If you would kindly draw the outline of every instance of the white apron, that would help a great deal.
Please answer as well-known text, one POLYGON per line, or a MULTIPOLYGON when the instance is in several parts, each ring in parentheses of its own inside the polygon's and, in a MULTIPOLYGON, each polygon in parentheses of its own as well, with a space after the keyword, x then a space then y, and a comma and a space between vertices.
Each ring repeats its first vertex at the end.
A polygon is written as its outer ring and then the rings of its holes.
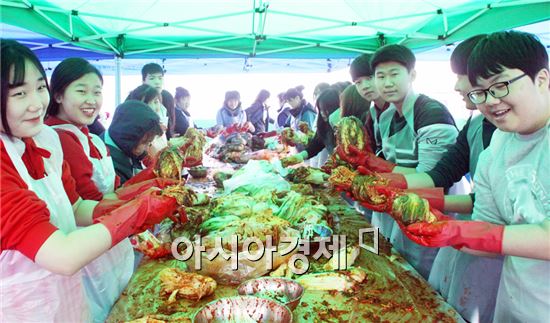
MULTIPOLYGON (((18 251, 6 250, 0 254, 0 322, 85 322, 91 319, 82 282, 82 272, 80 271, 71 276, 57 275, 36 264, 18 251)), ((25 146, 21 140, 17 139, 12 140, 4 134, 0 134, 7 152, 17 171, 30 190, 36 193, 38 197, 46 203, 50 214, 50 222, 66 234, 77 229, 72 206, 62 184, 62 170, 63 154, 58 136, 51 128, 44 126, 41 132, 33 138, 37 146, 49 151, 51 155, 49 159, 44 159, 45 169, 48 175, 41 179, 34 180, 29 174, 21 158, 24 152, 25 146)))
MULTIPOLYGON (((503 262, 503 257, 496 258, 475 256, 457 250, 451 247, 441 248, 434 262, 429 278, 430 285, 441 294, 448 303, 460 313, 463 318, 470 322, 491 322, 493 318, 496 300, 503 262)), ((470 151, 469 172, 473 179, 479 155, 484 150, 483 139, 483 115, 478 115, 470 120, 469 128, 467 130, 467 139, 470 151)), ((471 215, 458 215, 457 218, 461 220, 471 220, 471 215)))
MULTIPOLYGON (((379 125, 382 143, 382 151, 386 159, 400 166, 416 168, 418 164, 418 149, 416 140, 417 136, 414 130, 414 104, 419 96, 411 92, 406 98, 403 104, 403 112, 407 124, 402 129, 390 136, 391 125, 396 109, 393 104, 381 114, 379 125)), ((386 237, 390 237, 390 241, 396 250, 426 279, 427 279, 439 248, 427 248, 419 245, 405 237, 399 227, 392 218, 388 214, 373 212, 372 219, 372 224, 381 228, 380 232, 386 237)))
MULTIPOLYGON (((116 245, 86 266, 84 269, 84 283, 92 312, 94 321, 99 322, 105 321, 112 307, 128 283, 133 273, 134 267, 134 251, 129 239, 124 239, 116 245)), ((54 128, 66 130, 71 132, 76 135, 93 167, 93 172, 92 179, 100 191, 105 194, 114 192, 115 172, 111 157, 107 155, 107 149, 105 145, 97 135, 90 134, 93 143, 103 157, 102 159, 90 158, 90 149, 88 139, 84 133, 74 125, 68 124, 54 126, 54 128)))
MULTIPOLYGON (((168 146, 168 141, 166 135, 166 131, 164 131, 160 136, 156 136, 151 143, 151 147, 148 150, 148 154, 153 158, 157 153, 163 149, 168 146)), ((155 111, 159 117, 159 121, 161 125, 165 127, 164 129, 168 128, 169 119, 167 115, 167 109, 162 105, 160 105, 159 111, 155 110, 155 111)))

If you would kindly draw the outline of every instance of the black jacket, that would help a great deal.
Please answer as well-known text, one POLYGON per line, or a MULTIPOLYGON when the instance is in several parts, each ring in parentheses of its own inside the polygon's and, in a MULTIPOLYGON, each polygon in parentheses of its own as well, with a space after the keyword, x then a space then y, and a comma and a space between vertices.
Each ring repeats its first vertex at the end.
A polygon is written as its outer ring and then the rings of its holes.
POLYGON ((142 169, 141 161, 146 155, 134 156, 132 151, 139 143, 145 134, 155 127, 159 125, 159 116, 148 106, 141 101, 129 100, 118 106, 113 117, 113 121, 107 131, 109 139, 105 134, 103 138, 110 151, 116 173, 120 178, 122 184, 137 173, 136 170, 142 169))
POLYGON ((189 127, 189 121, 190 115, 189 113, 178 108, 176 108, 175 111, 175 121, 174 132, 180 135, 184 135, 187 130, 189 127))
POLYGON ((277 123, 278 127, 282 128, 283 127, 289 127, 290 125, 290 110, 291 110, 290 106, 286 106, 278 110, 277 121, 277 123))
POLYGON ((317 119, 316 132, 314 137, 310 141, 305 149, 308 154, 308 158, 311 158, 315 156, 325 148, 326 148, 329 153, 332 153, 335 147, 335 135, 333 130, 329 123, 319 116, 317 119))
POLYGON ((269 123, 275 122, 270 118, 269 114, 269 110, 267 110, 267 116, 264 120, 264 105, 258 102, 254 102, 250 107, 245 110, 247 116, 247 120, 251 122, 255 128, 254 134, 265 132, 269 131, 269 123))
MULTIPOLYGON (((471 119, 473 119, 470 117, 465 125, 459 133, 455 144, 449 147, 447 151, 432 170, 428 171, 427 173, 432 179, 436 187, 450 188, 455 183, 459 181, 465 174, 469 173, 471 156, 470 155, 470 144, 467 137, 471 119)), ((489 146, 493 134, 496 129, 494 125, 484 118, 482 122, 482 138, 484 150, 489 146)))

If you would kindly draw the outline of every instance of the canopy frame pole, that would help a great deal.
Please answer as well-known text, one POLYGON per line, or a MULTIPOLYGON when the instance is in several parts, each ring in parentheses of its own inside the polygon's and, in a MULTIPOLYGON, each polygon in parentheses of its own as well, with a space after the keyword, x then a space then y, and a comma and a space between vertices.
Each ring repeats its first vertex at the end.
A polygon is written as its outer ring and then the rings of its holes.
MULTIPOLYGON (((125 52, 126 56, 158 51, 166 50, 181 47, 188 47, 201 49, 205 49, 218 52, 222 52, 240 55, 245 56, 249 54, 247 52, 237 51, 219 48, 208 46, 201 46, 201 42, 191 43, 182 43, 162 41, 157 41, 159 43, 168 43, 172 45, 162 47, 135 51, 131 51, 125 52)), ((155 41, 147 38, 141 37, 137 37, 134 39, 140 39, 148 41, 155 41)), ((238 38, 246 38, 250 36, 248 35, 238 38)), ((235 37, 229 37, 232 38, 238 39, 235 37)))
MULTIPOLYGON (((153 39, 146 37, 136 37, 133 39, 138 39, 156 43, 171 45, 183 47, 181 46, 198 45, 199 45, 211 43, 235 40, 246 38, 251 38, 251 36, 249 35, 239 35, 237 36, 232 36, 206 40, 193 42, 180 42, 164 40, 153 39)), ((178 47, 173 47, 176 48, 178 47)))
MULTIPOLYGON (((117 56, 122 54, 120 52, 118 49, 117 49, 103 37, 99 38, 99 39, 109 47, 117 56)), ((85 20, 81 18, 80 17, 81 22, 87 26, 94 34, 99 35, 99 32, 90 24, 85 20)))
POLYGON ((252 26, 251 31, 254 36, 255 30, 255 23, 256 1, 258 0, 253 0, 252 3, 252 26))
POLYGON ((260 53, 256 54, 258 55, 256 56, 265 55, 276 53, 285 52, 294 50, 303 49, 314 47, 317 46, 314 44, 309 44, 311 45, 295 46, 296 47, 283 48, 272 50, 267 51, 260 53))
POLYGON ((399 32, 399 29, 396 29, 388 27, 382 27, 374 25, 361 23, 349 22, 343 23, 329 26, 314 28, 290 32, 282 34, 273 34, 276 36, 289 36, 299 34, 299 35, 314 32, 328 30, 335 29, 352 26, 357 27, 369 28, 386 33, 393 32, 399 32))
POLYGON ((230 17, 244 15, 248 15, 250 11, 239 11, 237 12, 229 13, 220 15, 210 16, 203 17, 199 18, 185 20, 174 22, 173 24, 183 25, 184 24, 199 22, 217 19, 230 17))
POLYGON ((60 31, 68 37, 72 39, 73 37, 74 36, 58 24, 52 19, 43 12, 39 8, 35 7, 29 7, 35 12, 44 19, 48 21, 49 23, 60 31))
POLYGON ((69 25, 69 33, 72 35, 74 35, 73 24, 73 15, 71 14, 68 15, 69 25))
POLYGON ((464 21, 458 25, 456 26, 448 32, 447 36, 451 36, 452 35, 456 32, 472 22, 473 21, 478 18, 489 10, 491 10, 487 8, 484 8, 473 15, 469 18, 464 21))
POLYGON ((120 56, 118 55, 116 56, 115 57, 115 107, 117 107, 121 102, 121 60, 122 60, 120 56))
POLYGON ((23 2, 22 3, 18 3, 3 1, 4 0, 0 1, 0 6, 12 7, 15 8, 28 9, 32 6, 27 0, 23 0, 23 2))
POLYGON ((193 30, 200 31, 209 32, 213 34, 222 35, 239 35, 235 33, 230 33, 220 30, 197 27, 194 27, 177 24, 172 24, 171 27, 182 29, 193 30))
POLYGON ((442 10, 443 19, 444 31, 444 35, 445 39, 447 37, 449 32, 448 19, 446 12, 442 10))
MULTIPOLYGON (((267 14, 267 9, 269 8, 269 4, 265 3, 261 0, 259 0, 259 6, 254 8, 253 15, 253 35, 254 37, 253 42, 253 46, 250 55, 252 57, 256 56, 256 52, 257 46, 261 41, 265 39, 264 32, 267 14), (258 16, 258 23, 256 27, 255 22, 256 13, 258 16)), ((255 0, 254 3, 255 5, 255 0)))

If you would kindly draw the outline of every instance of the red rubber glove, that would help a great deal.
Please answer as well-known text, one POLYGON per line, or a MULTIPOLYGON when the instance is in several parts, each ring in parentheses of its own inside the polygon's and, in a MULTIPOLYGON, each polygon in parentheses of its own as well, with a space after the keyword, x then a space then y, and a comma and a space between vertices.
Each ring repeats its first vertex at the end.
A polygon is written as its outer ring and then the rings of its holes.
POLYGON ((94 220, 104 215, 105 215, 123 205, 128 202, 126 200, 110 199, 103 199, 99 201, 99 202, 93 210, 92 217, 93 221, 94 220))
POLYGON ((372 171, 383 173, 391 173, 397 164, 395 164, 377 156, 372 152, 360 150, 356 147, 352 145, 348 145, 349 155, 344 151, 343 147, 339 146, 337 147, 337 151, 340 158, 355 167, 362 166, 372 171))
POLYGON ((357 170, 360 174, 365 175, 375 176, 381 179, 386 180, 389 182, 387 186, 404 189, 408 188, 408 184, 404 175, 397 173, 382 173, 374 172, 368 169, 363 166, 357 166, 357 170))
POLYGON ((338 185, 333 185, 334 189, 339 193, 343 193, 344 194, 349 198, 353 200, 356 200, 352 193, 348 190, 349 188, 350 187, 345 187, 338 185))
POLYGON ((148 167, 137 174, 124 183, 122 187, 123 187, 138 183, 148 180, 153 179, 157 177, 154 173, 152 167, 148 167))
POLYGON ((197 166, 202 165, 202 157, 199 159, 192 156, 188 156, 187 158, 186 156, 182 164, 184 168, 185 167, 189 167, 188 168, 197 166))
POLYGON ((352 145, 348 146, 349 153, 346 153, 342 145, 338 145, 336 148, 336 152, 340 159, 344 161, 349 164, 355 168, 358 166, 365 165, 367 156, 368 151, 363 151, 352 145))
POLYGON ((144 192, 134 199, 129 201, 107 214, 94 219, 94 223, 100 223, 106 226, 110 233, 112 238, 112 246, 129 236, 143 231, 169 217, 176 223, 180 221, 173 215, 177 210, 177 203, 175 198, 166 196, 159 195, 160 190, 151 189, 144 192))
MULTIPOLYGON (((414 242, 423 245, 419 242, 419 238, 407 230, 407 226, 403 224, 400 220, 392 216, 395 220, 404 235, 414 242)), ((438 221, 442 221, 455 220, 452 217, 445 215, 438 210, 430 207, 430 212, 435 215, 438 221)))
POLYGON ((269 132, 264 132, 257 134, 258 137, 262 138, 266 139, 264 138, 274 137, 278 135, 277 131, 274 130, 269 132))
POLYGON ((156 187, 162 189, 168 186, 177 185, 181 183, 177 180, 166 178, 155 178, 147 180, 141 182, 129 185, 126 185, 120 188, 115 192, 119 200, 128 200, 133 198, 152 187, 156 187))
POLYGON ((437 247, 452 246, 458 249, 465 247, 472 249, 477 250, 500 254, 502 253, 502 245, 504 226, 481 221, 468 221, 448 220, 446 221, 440 221, 433 223, 418 223, 412 224, 406 227, 408 234, 412 236, 412 240, 421 245, 429 247, 437 247))

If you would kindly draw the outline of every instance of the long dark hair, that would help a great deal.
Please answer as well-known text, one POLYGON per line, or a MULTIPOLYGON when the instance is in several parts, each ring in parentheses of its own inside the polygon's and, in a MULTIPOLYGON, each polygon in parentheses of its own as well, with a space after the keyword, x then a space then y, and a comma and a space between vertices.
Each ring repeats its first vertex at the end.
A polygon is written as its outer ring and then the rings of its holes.
POLYGON ((188 90, 182 87, 177 87, 175 91, 175 95, 174 98, 176 102, 182 98, 191 96, 188 90))
POLYGON ((175 102, 174 98, 171 94, 171 93, 165 90, 162 90, 161 94, 162 102, 163 106, 165 107, 167 111, 168 121, 168 136, 171 137, 171 136, 174 132, 175 124, 175 102))
POLYGON ((330 86, 329 88, 323 91, 318 97, 316 102, 316 106, 320 114, 323 113, 326 115, 327 119, 326 121, 321 115, 318 116, 317 121, 316 136, 319 136, 323 141, 326 147, 334 147, 335 138, 334 137, 334 131, 330 126, 328 118, 332 113, 338 109, 339 105, 339 94, 338 90, 330 86))
POLYGON ((316 103, 316 107, 320 113, 326 112, 327 117, 339 108, 340 104, 340 97, 339 92, 336 88, 330 87, 319 94, 316 103))
POLYGON ((60 104, 55 100, 55 96, 62 95, 69 85, 83 76, 90 73, 96 74, 103 85, 103 80, 101 72, 94 66, 86 60, 81 58, 69 58, 62 61, 54 70, 51 77, 51 88, 50 86, 51 99, 46 114, 56 116, 59 112, 60 104))
POLYGON ((25 62, 28 61, 34 65, 42 76, 47 86, 47 79, 45 71, 35 54, 27 47, 14 40, 4 39, 0 39, 1 49, 1 64, 0 73, 1 89, 0 93, 1 99, 1 108, 0 112, 2 125, 5 133, 10 136, 12 135, 7 119, 7 100, 9 89, 23 84, 25 79, 25 62), (10 71, 13 66, 13 72, 12 79, 10 79, 10 71))
POLYGON ((262 89, 258 94, 254 102, 254 103, 258 103, 263 104, 270 96, 270 92, 264 89, 262 89))

